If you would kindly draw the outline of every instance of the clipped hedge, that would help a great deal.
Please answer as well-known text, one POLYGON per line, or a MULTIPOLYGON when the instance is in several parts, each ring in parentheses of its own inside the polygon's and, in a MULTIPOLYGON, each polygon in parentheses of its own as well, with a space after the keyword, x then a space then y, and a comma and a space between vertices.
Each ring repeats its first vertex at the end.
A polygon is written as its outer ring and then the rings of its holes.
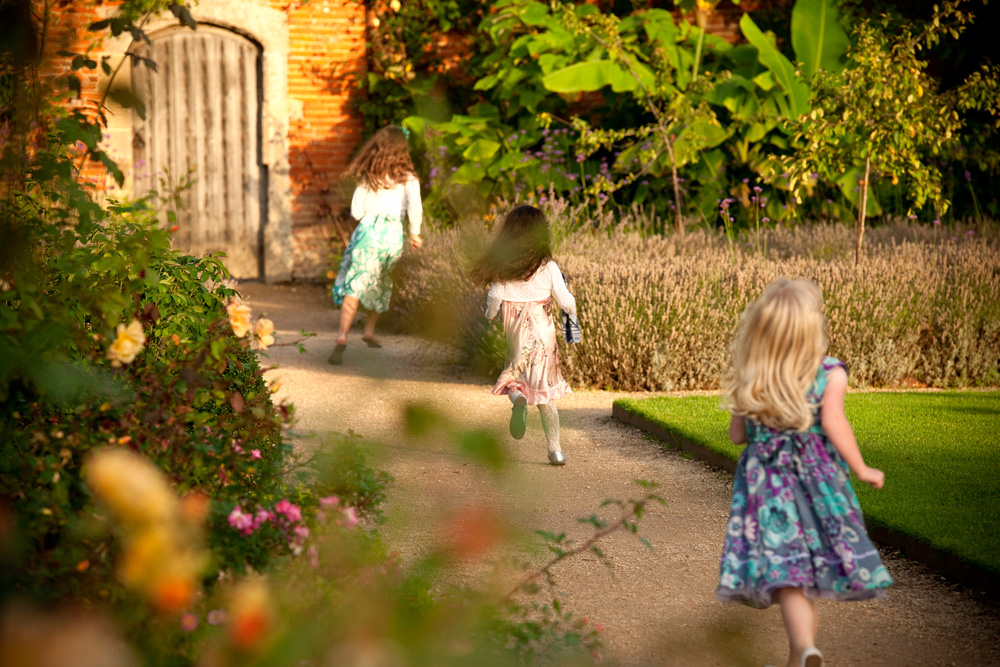
MULTIPOLYGON (((584 342, 561 349, 564 376, 574 385, 624 390, 717 389, 740 312, 773 279, 782 275, 814 279, 825 293, 831 353, 850 364, 852 383, 861 386, 991 386, 1000 383, 1000 246, 996 226, 941 228, 937 226, 897 223, 870 230, 865 237, 865 255, 859 268, 854 268, 854 230, 841 225, 819 224, 752 232, 730 243, 723 234, 699 230, 668 238, 645 234, 634 210, 616 227, 570 229, 562 209, 550 214, 557 240, 556 258, 578 303, 584 342)), ((498 325, 483 321, 484 295, 473 288, 463 270, 490 234, 485 226, 469 225, 430 233, 421 253, 409 253, 399 267, 394 313, 404 331, 458 344, 471 365, 489 374, 499 371, 504 347, 498 325)))

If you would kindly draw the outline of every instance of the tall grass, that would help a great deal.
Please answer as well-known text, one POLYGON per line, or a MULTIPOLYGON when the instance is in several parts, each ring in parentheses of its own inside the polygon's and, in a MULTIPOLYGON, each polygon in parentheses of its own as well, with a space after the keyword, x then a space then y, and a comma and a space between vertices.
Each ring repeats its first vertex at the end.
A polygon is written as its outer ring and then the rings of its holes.
MULTIPOLYGON (((945 387, 996 385, 1000 379, 1000 245, 997 226, 940 228, 899 222, 873 229, 866 237, 865 256, 859 268, 854 267, 852 231, 842 225, 817 224, 760 231, 760 238, 745 232, 731 248, 724 234, 701 230, 665 237, 645 233, 657 224, 637 208, 597 226, 574 224, 579 213, 563 209, 549 211, 556 240, 556 258, 578 303, 584 342, 561 349, 563 373, 572 384, 624 390, 715 389, 727 363, 729 344, 742 309, 779 275, 814 279, 825 293, 831 354, 849 363, 853 384, 864 386, 927 385, 945 387)), ((474 289, 465 274, 469 262, 491 235, 487 225, 477 224, 432 233, 421 253, 413 253, 400 266, 396 299, 397 315, 406 331, 460 344, 471 364, 487 373, 499 371, 503 348, 498 326, 486 324, 481 315, 485 296, 474 289)))

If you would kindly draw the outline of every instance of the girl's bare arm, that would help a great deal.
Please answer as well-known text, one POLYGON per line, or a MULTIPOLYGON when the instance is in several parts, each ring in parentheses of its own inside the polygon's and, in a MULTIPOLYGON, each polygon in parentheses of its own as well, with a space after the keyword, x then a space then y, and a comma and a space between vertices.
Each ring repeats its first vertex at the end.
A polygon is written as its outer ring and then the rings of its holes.
POLYGON ((830 371, 821 411, 821 424, 834 447, 858 478, 877 489, 883 488, 885 474, 880 470, 869 467, 864 463, 863 458, 844 410, 844 402, 847 386, 847 373, 841 368, 836 368, 830 371))

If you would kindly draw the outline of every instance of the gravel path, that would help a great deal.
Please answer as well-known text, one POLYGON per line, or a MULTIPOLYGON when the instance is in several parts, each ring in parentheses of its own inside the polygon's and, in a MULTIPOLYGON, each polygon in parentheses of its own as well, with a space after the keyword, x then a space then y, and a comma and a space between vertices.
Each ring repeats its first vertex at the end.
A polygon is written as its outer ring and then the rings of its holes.
MULTIPOLYGON (((731 486, 730 476, 662 448, 639 431, 610 419, 611 403, 623 393, 579 390, 558 403, 562 424, 562 447, 569 463, 563 468, 548 467, 538 411, 529 411, 528 434, 517 442, 506 433, 510 403, 489 393, 489 383, 462 373, 452 362, 449 351, 412 338, 386 335, 383 350, 365 348, 355 330, 341 367, 326 365, 338 317, 321 286, 240 285, 256 314, 265 313, 274 320, 282 341, 292 340, 301 329, 317 332, 302 356, 292 347, 272 348, 269 359, 280 367, 266 376, 281 381, 278 396, 295 404, 301 447, 310 447, 308 435, 351 430, 384 444, 377 463, 396 478, 386 509, 390 516, 384 537, 405 563, 452 540, 464 517, 508 519, 513 537, 529 536, 534 529, 562 532, 580 540, 591 533, 575 519, 592 514, 603 499, 637 497, 636 478, 657 481, 667 506, 652 508, 642 521, 640 532, 655 546, 651 554, 630 535, 614 534, 602 546, 614 566, 610 571, 593 557, 579 557, 562 565, 555 574, 568 608, 603 626, 606 662, 624 666, 679 665, 686 666, 784 664, 785 638, 777 607, 763 611, 719 604, 714 596, 731 486), (461 428, 487 428, 501 438, 510 460, 502 475, 493 475, 459 454, 443 435, 413 441, 404 434, 401 409, 416 401, 436 408, 461 428)), ((884 553, 884 561, 897 582, 885 600, 857 603, 820 603, 819 645, 832 666, 927 665, 1000 666, 1000 605, 978 592, 954 585, 922 566, 892 553, 884 553)), ((494 551, 464 561, 453 576, 465 579, 483 577, 494 551)), ((528 545, 528 558, 543 557, 528 545)))

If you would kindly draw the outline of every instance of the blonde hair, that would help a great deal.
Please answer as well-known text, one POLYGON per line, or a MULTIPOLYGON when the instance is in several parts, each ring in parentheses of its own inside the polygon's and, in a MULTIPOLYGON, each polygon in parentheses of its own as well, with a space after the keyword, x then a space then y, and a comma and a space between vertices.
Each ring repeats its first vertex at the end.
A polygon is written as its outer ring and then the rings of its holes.
POLYGON ((732 362, 724 380, 723 404, 725 408, 747 416, 771 428, 804 431, 812 425, 814 418, 807 394, 827 347, 825 318, 822 313, 823 299, 819 288, 811 281, 779 278, 766 287, 760 298, 746 308, 742 315, 737 335, 731 347, 732 362))

